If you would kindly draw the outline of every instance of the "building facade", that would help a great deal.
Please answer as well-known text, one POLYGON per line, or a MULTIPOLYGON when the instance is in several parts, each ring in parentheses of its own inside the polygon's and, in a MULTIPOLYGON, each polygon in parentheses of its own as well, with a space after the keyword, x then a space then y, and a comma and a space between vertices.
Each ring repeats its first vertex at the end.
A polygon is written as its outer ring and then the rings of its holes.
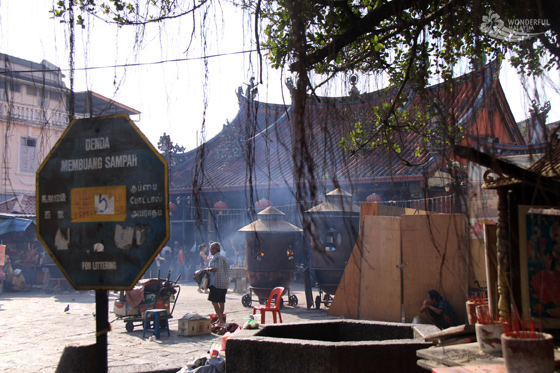
POLYGON ((90 91, 73 93, 65 86, 63 73, 60 68, 45 60, 38 63, 0 53, 0 131, 2 135, 0 139, 1 168, 0 181, 0 201, 24 194, 35 195, 35 173, 38 167, 58 140, 70 122, 71 118, 77 119, 92 116, 106 115, 124 112, 132 116, 141 114, 136 110, 90 91))

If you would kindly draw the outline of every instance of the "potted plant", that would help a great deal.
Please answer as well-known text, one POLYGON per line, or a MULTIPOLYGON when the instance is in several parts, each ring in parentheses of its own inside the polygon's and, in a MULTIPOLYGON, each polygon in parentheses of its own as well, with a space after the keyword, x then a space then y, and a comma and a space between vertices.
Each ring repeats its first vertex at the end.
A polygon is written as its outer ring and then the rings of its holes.
POLYGON ((481 305, 476 307, 476 318, 475 331, 478 345, 480 350, 483 352, 491 354, 498 354, 502 352, 501 339, 501 335, 504 330, 502 324, 493 318, 489 311, 488 305, 481 305))
POLYGON ((536 330, 535 324, 532 320, 528 321, 524 321, 515 316, 506 323, 503 323, 504 327, 504 333, 501 337, 503 358, 508 372, 543 373, 550 373, 554 372, 555 365, 554 360, 554 344, 552 335, 536 330))

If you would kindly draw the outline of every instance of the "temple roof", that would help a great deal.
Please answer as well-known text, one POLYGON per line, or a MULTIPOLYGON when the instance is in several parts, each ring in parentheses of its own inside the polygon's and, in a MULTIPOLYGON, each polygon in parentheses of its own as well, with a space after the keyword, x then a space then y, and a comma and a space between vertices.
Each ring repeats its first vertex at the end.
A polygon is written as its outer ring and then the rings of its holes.
MULTIPOLYGON (((433 174, 443 166, 442 149, 433 149, 416 152, 416 148, 424 146, 420 134, 409 133, 393 139, 402 151, 398 155, 381 149, 360 151, 353 153, 344 150, 340 145, 341 139, 348 136, 358 121, 365 127, 374 125, 370 118, 375 116, 375 108, 391 102, 397 92, 396 86, 374 92, 344 97, 323 97, 309 96, 306 101, 303 136, 297 137, 294 130, 294 106, 264 103, 248 99, 238 92, 240 109, 235 119, 224 127, 218 135, 196 149, 182 155, 181 162, 171 169, 170 190, 188 191, 199 188, 208 191, 244 190, 249 183, 256 188, 291 188, 297 183, 298 177, 294 171, 294 147, 303 146, 312 165, 304 175, 309 178, 310 169, 315 182, 334 182, 353 185, 402 181, 421 181, 433 174)), ((404 89, 402 96, 407 100, 404 109, 412 113, 416 110, 428 110, 436 102, 456 118, 456 125, 469 129, 479 118, 484 108, 500 105, 509 115, 505 120, 510 126, 508 137, 511 142, 522 140, 508 107, 504 109, 503 103, 493 104, 504 96, 498 80, 499 63, 491 63, 480 71, 464 75, 453 80, 451 90, 445 89, 448 85, 440 84, 428 87, 425 95, 420 94, 410 87, 404 89)))

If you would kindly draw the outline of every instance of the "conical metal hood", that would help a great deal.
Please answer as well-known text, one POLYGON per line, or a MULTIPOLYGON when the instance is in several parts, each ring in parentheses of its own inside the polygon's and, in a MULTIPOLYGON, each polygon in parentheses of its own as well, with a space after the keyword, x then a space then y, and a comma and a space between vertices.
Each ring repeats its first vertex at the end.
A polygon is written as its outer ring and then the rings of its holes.
POLYGON ((259 219, 240 229, 239 232, 252 232, 269 233, 282 232, 286 233, 293 232, 302 232, 303 230, 292 224, 284 220, 285 214, 273 206, 271 206, 258 213, 259 219))

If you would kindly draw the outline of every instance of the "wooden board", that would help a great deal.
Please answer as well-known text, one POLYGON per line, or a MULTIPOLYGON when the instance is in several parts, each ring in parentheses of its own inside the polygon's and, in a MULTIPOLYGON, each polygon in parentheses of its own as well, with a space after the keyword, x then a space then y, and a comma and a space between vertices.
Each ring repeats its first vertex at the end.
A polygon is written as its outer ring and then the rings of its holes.
POLYGON ((440 342, 448 339, 473 335, 474 336, 476 332, 474 325, 468 325, 465 324, 457 326, 448 328, 435 333, 430 334, 424 337, 424 340, 430 342, 440 342))
POLYGON ((498 278, 497 249, 497 225, 493 224, 484 224, 484 235, 486 266, 486 280, 488 297, 490 313, 493 315, 497 315, 498 309, 497 276, 498 278))
POLYGON ((361 204, 360 217, 360 221, 359 225, 360 229, 360 235, 361 233, 361 229, 362 229, 365 216, 374 216, 378 215, 377 210, 378 212, 378 207, 379 205, 382 209, 384 207, 382 206, 381 206, 376 203, 362 202, 361 204))
POLYGON ((439 214, 437 215, 406 215, 402 217, 402 238, 403 262, 407 264, 404 270, 404 309, 406 322, 411 322, 412 318, 417 315, 424 299, 426 299, 428 290, 435 289, 454 307, 461 324, 465 319, 465 300, 467 299, 466 258, 464 251, 464 240, 465 232, 462 215, 456 214, 439 214))
POLYGON ((362 256, 362 250, 361 245, 363 241, 363 229, 365 216, 373 216, 377 214, 377 210, 378 204, 364 202, 361 203, 360 222, 360 233, 347 264, 345 270, 338 287, 333 301, 327 313, 330 316, 342 316, 346 318, 358 318, 358 302, 360 291, 360 279, 362 256))
POLYGON ((489 355, 481 352, 477 343, 469 343, 467 344, 439 347, 429 347, 431 348, 417 350, 416 354, 420 358, 436 362, 443 365, 450 366, 495 365, 505 364, 502 357, 498 356, 489 355))
POLYGON ((338 317, 342 316, 345 318, 358 319, 358 301, 360 294, 360 276, 362 256, 361 244, 362 238, 360 235, 357 240, 338 287, 334 298, 327 312, 327 316, 334 316, 338 317))
POLYGON ((377 215, 380 216, 392 216, 399 217, 404 214, 405 214, 406 209, 404 208, 393 206, 379 205, 377 209, 377 215))
POLYGON ((470 275, 469 280, 469 286, 471 289, 475 289, 478 287, 475 281, 479 281, 480 285, 483 287, 487 285, 486 274, 486 264, 485 241, 482 239, 475 238, 467 241, 469 243, 469 247, 468 251, 470 254, 468 258, 468 263, 470 275))
POLYGON ((364 233, 362 267, 360 279, 360 293, 358 315, 358 319, 401 322, 401 306, 400 287, 401 281, 400 270, 396 267, 400 262, 400 242, 401 230, 399 217, 366 216, 364 222, 364 233))
POLYGON ((504 364, 487 364, 485 365, 479 365, 456 367, 437 367, 432 370, 432 373, 507 373, 507 370, 504 364))

